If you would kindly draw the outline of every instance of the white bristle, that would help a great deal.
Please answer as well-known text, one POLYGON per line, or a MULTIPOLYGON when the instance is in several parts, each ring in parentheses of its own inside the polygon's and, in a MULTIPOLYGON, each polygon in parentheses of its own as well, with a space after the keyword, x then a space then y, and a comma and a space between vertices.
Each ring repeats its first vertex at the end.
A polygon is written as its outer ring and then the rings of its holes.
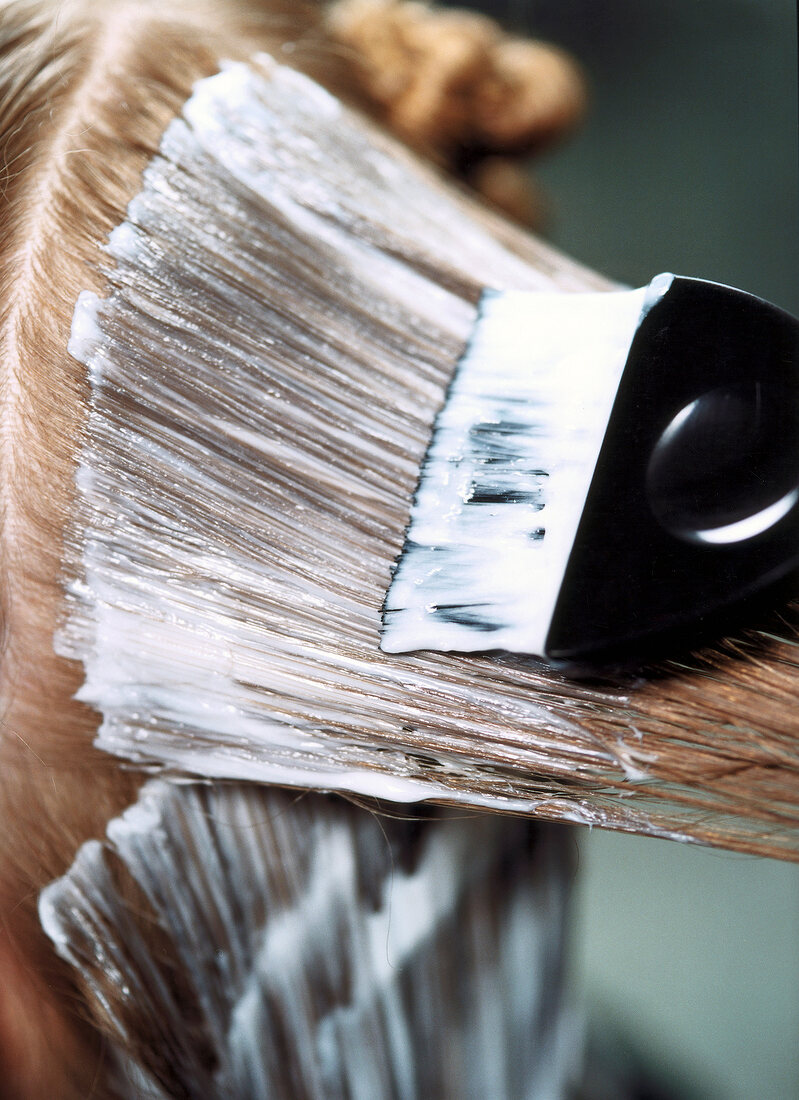
POLYGON ((470 821, 440 812, 438 820, 382 819, 340 800, 240 785, 175 785, 157 781, 144 788, 137 804, 109 824, 106 842, 85 844, 69 873, 42 892, 41 921, 60 955, 71 963, 94 1011, 127 1057, 120 1089, 125 1096, 185 1096, 234 1100, 265 1100, 269 1097, 363 1098, 455 1096, 475 1100, 550 1100, 563 1095, 579 1048, 563 998, 563 929, 569 869, 565 835, 479 814, 470 821))
POLYGON ((582 295, 512 292, 486 294, 467 353, 459 365, 424 465, 404 549, 386 601, 381 648, 392 653, 428 649, 471 651, 498 649, 543 655, 554 608, 629 349, 644 306, 647 290, 582 295))

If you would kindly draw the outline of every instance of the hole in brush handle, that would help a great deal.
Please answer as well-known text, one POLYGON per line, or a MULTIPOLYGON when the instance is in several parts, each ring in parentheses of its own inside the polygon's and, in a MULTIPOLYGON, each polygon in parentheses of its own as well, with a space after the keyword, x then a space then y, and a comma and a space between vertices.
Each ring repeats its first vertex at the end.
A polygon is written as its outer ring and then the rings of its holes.
POLYGON ((799 500, 799 395, 789 379, 757 380, 714 388, 683 407, 667 426, 654 448, 647 472, 647 490, 653 514, 666 531, 688 541, 717 545, 732 544, 764 533, 781 520, 799 500))

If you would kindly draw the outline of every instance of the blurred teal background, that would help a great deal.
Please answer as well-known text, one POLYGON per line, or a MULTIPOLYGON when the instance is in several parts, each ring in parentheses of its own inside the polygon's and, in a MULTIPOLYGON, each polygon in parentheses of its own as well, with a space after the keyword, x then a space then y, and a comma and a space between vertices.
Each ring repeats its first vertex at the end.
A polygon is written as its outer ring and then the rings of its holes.
POLYGON ((581 834, 577 918, 573 934, 574 961, 588 1014, 602 1039, 608 1027, 626 1037, 660 1082, 671 1087, 675 1097, 690 1100, 793 1100, 799 1096, 799 870, 796 866, 648 838, 632 837, 597 831, 581 834))
MULTIPOLYGON (((536 174, 549 193, 553 210, 550 238, 575 257, 625 283, 641 285, 662 270, 714 279, 757 293, 799 314, 799 128, 797 124, 797 32, 794 0, 499 0, 473 4, 513 26, 564 45, 582 61, 591 86, 591 110, 581 133, 537 163, 536 174)), ((585 997, 594 1020, 607 1023, 632 1040, 678 1096, 706 1100, 791 1100, 799 1097, 799 868, 667 842, 596 832, 580 834, 579 914, 573 942, 585 997)))
POLYGON ((799 145, 796 6, 794 0, 528 0, 504 4, 508 18, 518 23, 523 10, 532 31, 568 47, 583 63, 591 88, 591 110, 581 133, 546 159, 538 170, 555 202, 553 238, 569 252, 622 281, 640 285, 663 269, 731 283, 799 313, 799 145))

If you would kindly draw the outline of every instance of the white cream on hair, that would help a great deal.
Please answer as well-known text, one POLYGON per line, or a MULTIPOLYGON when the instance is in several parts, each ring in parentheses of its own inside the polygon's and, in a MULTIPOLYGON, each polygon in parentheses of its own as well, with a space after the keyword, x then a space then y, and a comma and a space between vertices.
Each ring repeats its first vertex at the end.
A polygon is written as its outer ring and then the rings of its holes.
POLYGON ((124 1067, 128 1096, 195 1096, 262 1100, 275 1095, 362 1098, 456 1096, 474 1100, 549 1100, 565 1094, 579 1048, 571 1014, 563 999, 563 931, 570 866, 567 835, 498 816, 438 813, 436 821, 381 819, 343 801, 236 784, 171 784, 156 780, 144 788, 137 803, 108 825, 106 841, 86 843, 68 874, 44 890, 39 905, 42 924, 60 955, 77 968, 91 1004, 103 1018, 107 1031, 124 1046, 128 1033, 147 1035, 147 1021, 157 1022, 158 1042, 139 1044, 136 1061, 124 1067))
POLYGON ((98 745, 143 764, 155 762, 192 773, 336 789, 403 801, 439 797, 513 810, 534 810, 541 784, 510 783, 508 766, 534 775, 553 741, 569 736, 577 760, 595 768, 604 754, 513 670, 506 680, 501 666, 446 666, 446 658, 393 658, 378 652, 380 604, 399 548, 420 461, 448 376, 473 323, 480 284, 535 286, 545 278, 501 248, 438 189, 428 185, 426 171, 304 76, 261 57, 261 71, 236 63, 197 85, 180 118, 171 124, 122 225, 110 237, 109 296, 82 295, 76 307, 70 352, 88 367, 93 392, 87 438, 77 479, 82 501, 72 538, 76 572, 61 650, 84 661, 86 677, 79 696, 103 713, 98 745), (497 714, 508 732, 497 737, 497 714))
MULTIPOLYGON (((70 350, 87 368, 91 386, 90 411, 77 479, 79 498, 68 539, 69 611, 58 645, 86 668, 80 697, 100 712, 99 746, 137 764, 180 773, 346 791, 397 801, 441 800, 668 835, 716 836, 703 815, 710 804, 723 813, 716 791, 701 806, 691 777, 649 780, 631 760, 653 760, 670 746, 668 684, 640 692, 568 681, 539 662, 515 655, 387 654, 379 650, 381 607, 402 545, 421 464, 456 364, 468 342, 482 290, 585 290, 597 283, 589 274, 536 244, 529 263, 504 248, 478 215, 405 151, 304 77, 263 57, 255 65, 231 64, 196 87, 181 116, 170 124, 123 224, 110 235, 107 295, 80 297, 70 350)), ((689 724, 709 730, 701 751, 723 753, 738 734, 695 692, 689 724)), ((744 844, 755 825, 741 816, 723 827, 744 844)))

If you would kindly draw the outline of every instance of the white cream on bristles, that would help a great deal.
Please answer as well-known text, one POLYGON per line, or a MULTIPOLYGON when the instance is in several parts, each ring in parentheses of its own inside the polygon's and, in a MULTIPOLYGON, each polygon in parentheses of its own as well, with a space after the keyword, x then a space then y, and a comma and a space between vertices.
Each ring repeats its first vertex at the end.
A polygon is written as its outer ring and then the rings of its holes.
POLYGON ((627 356, 649 292, 644 290, 581 295, 511 292, 487 295, 471 342, 438 420, 416 497, 406 548, 388 594, 382 648, 393 653, 425 648, 461 651, 500 649, 543 655, 556 601, 627 356), (491 498, 481 502, 480 490, 491 498))

